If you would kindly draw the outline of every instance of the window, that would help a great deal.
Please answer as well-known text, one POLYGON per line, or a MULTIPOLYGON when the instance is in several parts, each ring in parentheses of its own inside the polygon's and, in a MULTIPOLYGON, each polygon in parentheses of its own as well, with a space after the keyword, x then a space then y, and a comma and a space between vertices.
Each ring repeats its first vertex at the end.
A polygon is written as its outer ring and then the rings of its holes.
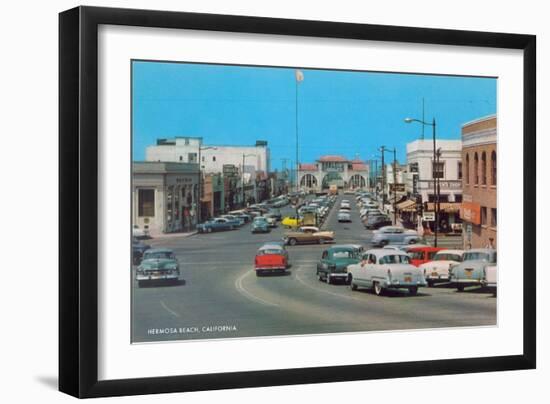
POLYGON ((469 184, 470 180, 470 163, 469 154, 466 154, 466 156, 465 160, 466 164, 465 183, 468 184, 469 184))
POLYGON ((460 203, 463 201, 463 197, 462 194, 455 194, 454 199, 455 202, 460 203))
MULTIPOLYGON (((193 163, 197 162, 197 153, 188 153, 188 157, 187 161, 190 163, 193 163)), ((182 157, 180 155, 180 161, 182 161, 182 157)))
POLYGON ((497 185, 497 154, 493 149, 493 152, 491 152, 491 185, 497 185))
POLYGON ((458 178, 460 181, 463 177, 462 168, 462 162, 458 162, 458 166, 457 168, 458 174, 458 178))
POLYGON ((187 138, 185 138, 185 145, 189 145, 189 139, 187 138))
POLYGON ((487 163, 486 154, 487 153, 483 152, 481 158, 481 181, 482 185, 487 185, 487 163))
POLYGON ((432 178, 444 178, 445 164, 445 162, 440 162, 434 162, 433 165, 432 178))
POLYGON ((481 207, 481 225, 487 225, 487 208, 485 207, 481 207))
POLYGON ((497 227, 497 209, 495 208, 491 208, 491 226, 493 227, 497 227))
POLYGON ((474 155, 474 185, 478 185, 479 183, 479 163, 477 151, 474 155))
POLYGON ((201 158, 202 162, 205 162, 205 156, 201 156, 203 157, 201 158))
POLYGON ((214 155, 212 158, 213 163, 214 162, 216 161, 216 157, 214 155))
POLYGON ((155 205, 155 193, 154 189, 138 189, 138 217, 151 217, 155 216, 154 203, 155 205))
POLYGON ((179 161, 182 161, 183 160, 183 156, 180 155, 179 157, 179 161))
POLYGON ((410 264, 410 259, 408 255, 387 255, 382 257, 381 257, 379 261, 379 264, 410 264))

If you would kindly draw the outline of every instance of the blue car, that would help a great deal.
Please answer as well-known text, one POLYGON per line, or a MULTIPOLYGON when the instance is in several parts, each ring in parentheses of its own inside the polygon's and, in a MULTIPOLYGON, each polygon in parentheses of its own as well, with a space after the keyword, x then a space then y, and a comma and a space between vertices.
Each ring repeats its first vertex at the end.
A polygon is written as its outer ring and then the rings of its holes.
POLYGON ((237 228, 240 225, 234 221, 231 221, 225 218, 216 218, 201 224, 197 225, 197 230, 202 233, 209 233, 215 231, 219 231, 232 230, 237 228))
POLYGON ((251 230, 252 233, 267 233, 271 231, 269 223, 265 217, 260 216, 255 218, 252 223, 251 230))
POLYGON ((463 291, 465 287, 474 285, 483 286, 485 282, 486 271, 486 267, 496 265, 497 259, 497 254, 495 249, 472 249, 464 252, 463 261, 449 270, 451 277, 451 283, 454 284, 459 292, 463 291))

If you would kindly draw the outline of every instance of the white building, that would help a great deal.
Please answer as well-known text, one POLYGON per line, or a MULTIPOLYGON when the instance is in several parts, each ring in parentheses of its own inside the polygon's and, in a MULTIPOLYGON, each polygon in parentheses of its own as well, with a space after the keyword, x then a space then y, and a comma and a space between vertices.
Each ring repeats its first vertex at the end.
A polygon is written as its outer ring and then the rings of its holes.
POLYGON ((369 173, 369 167, 364 161, 357 158, 350 160, 345 157, 337 155, 326 155, 321 157, 314 163, 303 163, 299 165, 298 175, 300 188, 309 191, 319 191, 328 189, 330 185, 335 185, 341 189, 361 189, 366 187, 368 183, 369 173))
POLYGON ((156 145, 146 147, 146 161, 153 162, 172 162, 197 163, 200 155, 202 169, 206 174, 215 173, 222 173, 224 165, 232 165, 236 167, 241 171, 244 163, 244 172, 251 176, 255 176, 257 172, 262 172, 266 175, 270 170, 270 157, 267 142, 258 140, 255 145, 247 146, 219 145, 204 145, 201 137, 176 137, 168 139, 158 139, 156 145))
MULTIPOLYGON (((462 140, 436 140, 436 150, 440 149, 439 166, 438 172, 442 172, 439 182, 440 194, 440 217, 448 223, 452 223, 458 220, 458 214, 462 200, 462 140)), ((416 140, 407 144, 407 161, 408 171, 405 176, 405 191, 412 197, 420 195, 423 203, 428 202, 426 211, 434 211, 433 203, 435 199, 433 175, 434 166, 433 161, 434 154, 433 145, 433 140, 416 140)))

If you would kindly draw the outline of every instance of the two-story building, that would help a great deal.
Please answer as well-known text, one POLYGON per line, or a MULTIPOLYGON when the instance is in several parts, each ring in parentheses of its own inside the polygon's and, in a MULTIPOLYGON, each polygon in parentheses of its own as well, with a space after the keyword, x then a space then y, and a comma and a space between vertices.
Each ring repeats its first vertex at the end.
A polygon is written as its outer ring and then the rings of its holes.
MULTIPOLYGON (((405 191, 412 201, 420 200, 425 212, 435 212, 436 195, 439 195, 439 221, 441 230, 451 230, 452 224, 461 222, 459 213, 462 200, 462 178, 463 174, 462 161, 462 143, 460 139, 456 140, 436 139, 435 150, 439 153, 439 157, 434 160, 434 149, 433 140, 416 140, 407 144, 407 172, 405 176, 405 191), (434 172, 438 173, 439 180, 434 183, 434 172)), ((426 224, 433 229, 433 222, 426 224)), ((411 205, 410 209, 417 209, 411 205)))
POLYGON ((461 216, 464 222, 463 231, 464 248, 497 247, 497 241, 497 119, 494 114, 471 122, 465 123, 462 127, 462 159, 464 163, 463 190, 464 194, 461 212, 461 216))
POLYGON ((369 167, 364 161, 358 158, 350 160, 342 156, 336 155, 326 155, 321 157, 313 163, 304 163, 299 165, 298 178, 300 188, 309 191, 317 192, 328 189, 332 185, 336 185, 338 189, 361 189, 367 187, 369 176, 369 167))

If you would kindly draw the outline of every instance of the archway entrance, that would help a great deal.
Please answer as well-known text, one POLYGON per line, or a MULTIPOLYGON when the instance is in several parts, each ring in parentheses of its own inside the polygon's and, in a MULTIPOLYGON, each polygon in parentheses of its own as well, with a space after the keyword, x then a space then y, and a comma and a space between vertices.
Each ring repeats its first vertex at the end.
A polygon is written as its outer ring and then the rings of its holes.
POLYGON ((317 179, 314 175, 310 174, 307 174, 303 175, 300 181, 300 186, 302 187, 313 188, 317 187, 317 179))
POLYGON ((356 174, 350 178, 349 185, 349 187, 353 189, 360 188, 364 188, 366 185, 366 180, 362 175, 356 174))
POLYGON ((340 174, 336 172, 330 172, 324 176, 322 183, 322 188, 324 189, 328 189, 331 185, 335 185, 339 188, 343 188, 344 186, 344 181, 340 174))

